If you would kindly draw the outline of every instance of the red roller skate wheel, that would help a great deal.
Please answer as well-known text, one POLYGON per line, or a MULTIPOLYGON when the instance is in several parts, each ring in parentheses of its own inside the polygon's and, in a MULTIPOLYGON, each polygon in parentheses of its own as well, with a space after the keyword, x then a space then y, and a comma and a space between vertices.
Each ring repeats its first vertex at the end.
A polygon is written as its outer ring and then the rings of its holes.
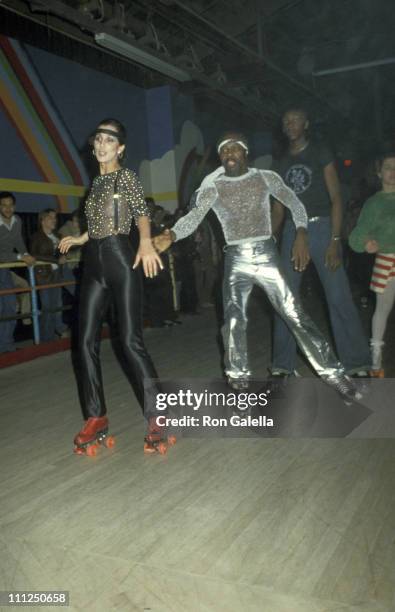
POLYGON ((105 447, 109 449, 113 448, 115 445, 115 437, 113 436, 109 436, 105 438, 104 443, 105 447))
POLYGON ((176 440, 176 436, 172 435, 168 437, 167 442, 168 446, 172 446, 176 444, 177 438, 176 440))
POLYGON ((167 453, 168 446, 167 445, 165 442, 159 442, 157 446, 157 452, 158 450, 159 454, 164 455, 167 453))
POLYGON ((145 442, 144 445, 144 454, 152 454, 156 452, 156 451, 153 445, 147 442, 145 442))
POLYGON ((86 455, 89 456, 96 456, 98 451, 98 449, 96 445, 91 445, 86 448, 86 455))

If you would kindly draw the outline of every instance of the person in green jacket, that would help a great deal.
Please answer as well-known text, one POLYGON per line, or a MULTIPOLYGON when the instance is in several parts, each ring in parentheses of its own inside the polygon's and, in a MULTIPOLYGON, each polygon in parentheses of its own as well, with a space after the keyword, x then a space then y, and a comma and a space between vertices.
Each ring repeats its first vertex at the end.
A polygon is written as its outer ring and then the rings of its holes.
POLYGON ((356 226, 350 235, 349 240, 350 247, 357 252, 375 253, 376 257, 371 280, 370 289, 376 293, 376 306, 372 321, 372 336, 371 340, 372 360, 372 370, 371 375, 382 378, 384 374, 382 367, 382 352, 387 321, 395 300, 395 152, 387 154, 377 161, 377 173, 381 183, 381 190, 376 193, 365 202, 356 226))

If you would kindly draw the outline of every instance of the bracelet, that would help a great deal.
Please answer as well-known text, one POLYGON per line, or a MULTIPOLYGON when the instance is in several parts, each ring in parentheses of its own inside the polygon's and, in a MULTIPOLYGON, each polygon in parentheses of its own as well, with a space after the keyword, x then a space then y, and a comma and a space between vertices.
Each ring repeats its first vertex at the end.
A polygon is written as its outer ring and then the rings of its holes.
POLYGON ((331 238, 332 241, 339 241, 341 240, 341 236, 337 235, 333 235, 331 238))

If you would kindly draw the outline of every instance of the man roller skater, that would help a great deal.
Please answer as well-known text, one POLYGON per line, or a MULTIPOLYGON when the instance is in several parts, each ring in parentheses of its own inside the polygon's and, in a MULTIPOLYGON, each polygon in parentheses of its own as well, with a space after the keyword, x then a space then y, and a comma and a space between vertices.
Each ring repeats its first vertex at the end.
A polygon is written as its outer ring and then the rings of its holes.
POLYGON ((276 311, 287 323, 302 350, 320 377, 333 387, 347 400, 359 399, 360 395, 350 380, 345 376, 343 367, 337 360, 324 336, 304 311, 299 301, 290 290, 281 271, 277 250, 272 235, 270 208, 270 195, 285 205, 290 211, 296 228, 296 236, 292 251, 292 260, 296 270, 303 271, 309 262, 306 234, 307 218, 304 206, 276 173, 247 167, 248 140, 240 133, 225 133, 216 147, 222 165, 204 179, 198 191, 195 206, 169 230, 154 239, 154 243, 158 251, 163 251, 173 242, 185 238, 194 231, 210 209, 215 212, 222 226, 226 243, 226 253, 223 286, 224 317, 223 336, 225 351, 225 371, 230 386, 235 389, 247 389, 251 374, 248 363, 246 334, 247 322, 247 302, 252 289, 255 284, 263 288, 276 311))

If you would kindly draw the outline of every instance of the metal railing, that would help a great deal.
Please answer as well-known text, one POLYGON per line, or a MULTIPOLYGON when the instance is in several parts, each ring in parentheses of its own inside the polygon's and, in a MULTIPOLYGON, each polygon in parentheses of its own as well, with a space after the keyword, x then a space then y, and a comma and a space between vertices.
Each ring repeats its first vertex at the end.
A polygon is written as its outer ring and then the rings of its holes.
MULTIPOLYGON (((34 267, 38 265, 51 265, 46 261, 36 260, 34 266, 29 266, 24 262, 20 261, 6 262, 0 262, 0 269, 23 268, 27 268, 28 272, 28 278, 29 286, 25 288, 16 287, 7 289, 0 289, 0 300, 2 296, 30 292, 31 294, 31 312, 22 313, 4 317, 0 316, 0 322, 12 320, 25 319, 31 317, 33 326, 33 340, 34 344, 40 344, 40 337, 39 318, 43 312, 55 312, 68 310, 72 306, 63 306, 60 309, 44 311, 39 308, 38 301, 38 291, 45 289, 70 286, 75 285, 77 281, 65 280, 61 282, 37 285, 35 280, 34 267)), ((75 259, 69 259, 65 265, 69 263, 77 263, 80 261, 75 259)))

